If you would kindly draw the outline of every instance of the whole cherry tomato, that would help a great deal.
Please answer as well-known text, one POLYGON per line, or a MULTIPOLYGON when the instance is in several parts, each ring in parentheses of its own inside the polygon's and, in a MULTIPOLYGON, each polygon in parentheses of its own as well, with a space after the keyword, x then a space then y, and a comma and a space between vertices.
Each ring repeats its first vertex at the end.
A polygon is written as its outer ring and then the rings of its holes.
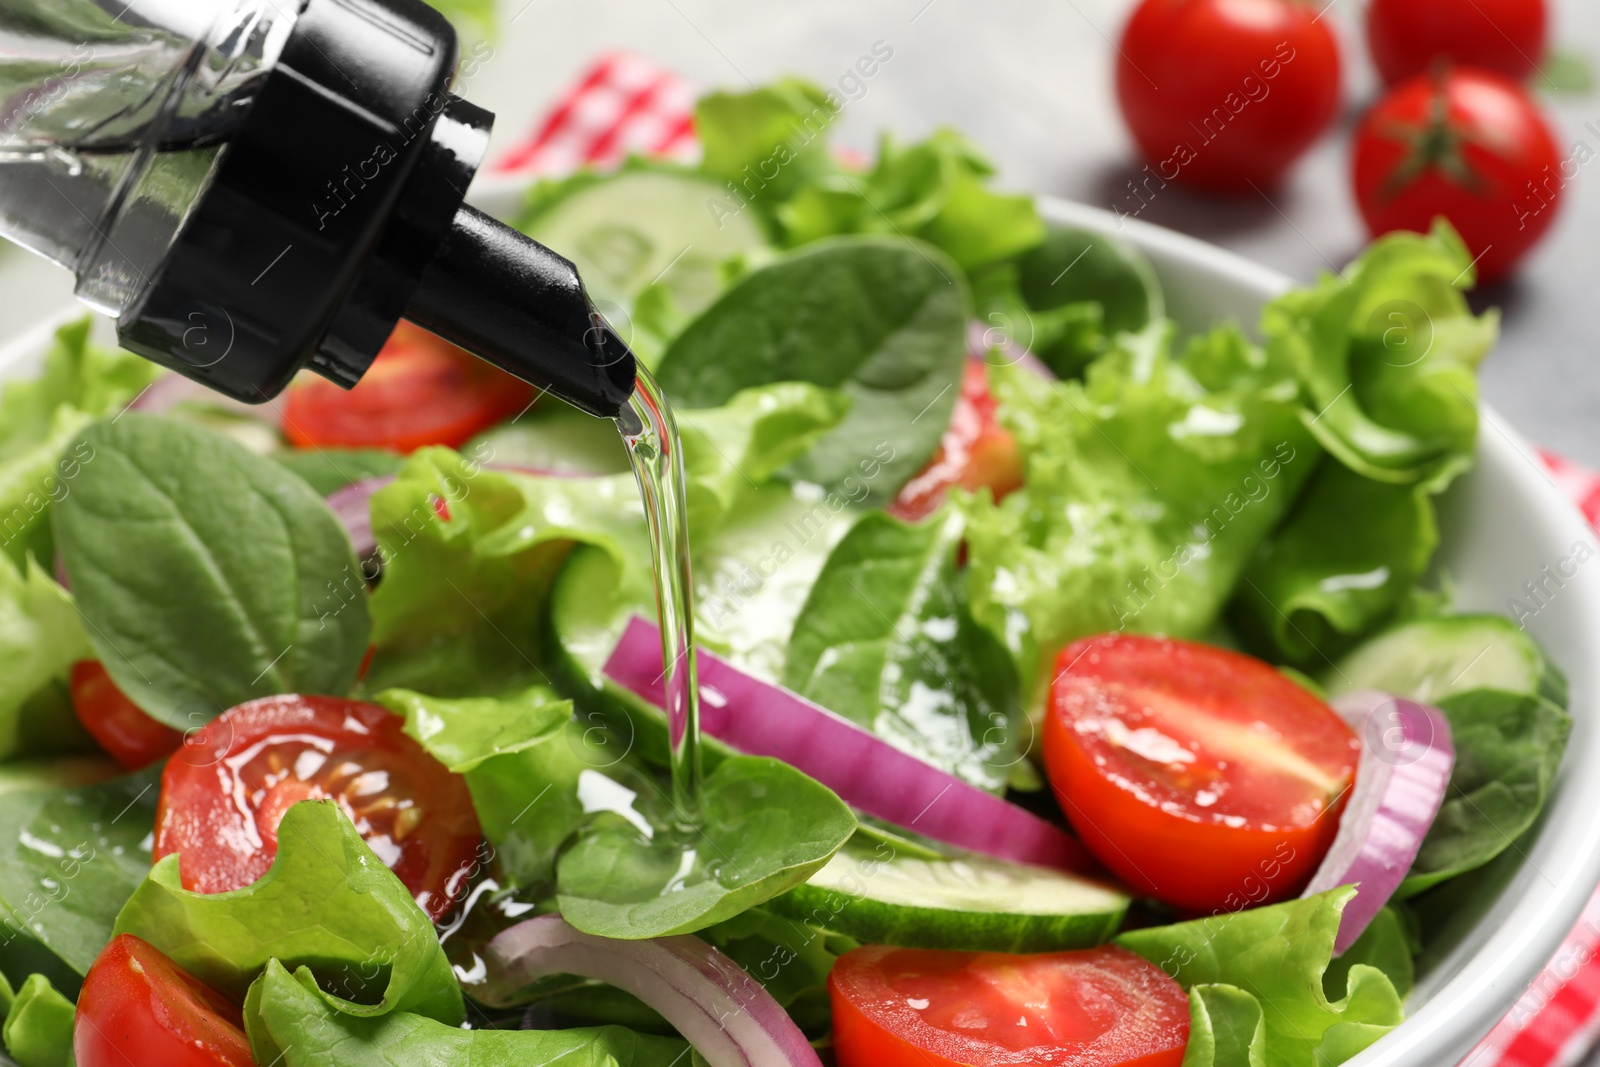
POLYGON ((121 766, 136 771, 178 750, 183 738, 180 732, 151 718, 121 691, 98 660, 82 660, 71 666, 69 685, 75 711, 81 723, 101 747, 121 766))
POLYGON ((1495 73, 1453 68, 1411 79, 1392 90, 1365 116, 1356 132, 1352 168, 1355 195, 1370 231, 1375 235, 1397 230, 1428 231, 1435 217, 1445 216, 1463 237, 1483 281, 1503 278, 1541 238, 1553 222, 1567 181, 1575 174, 1576 161, 1564 160, 1552 133, 1531 95, 1520 85, 1495 73))
POLYGON ((1136 179, 1142 200, 1170 180, 1225 191, 1263 189, 1277 182, 1333 121, 1340 104, 1341 71, 1338 44, 1316 5, 1300 0, 1142 0, 1126 27, 1118 48, 1116 88, 1123 115, 1149 165, 1146 178, 1136 179))
POLYGON ((1493 71, 1516 80, 1525 80, 1535 72, 1545 52, 1548 17, 1546 0, 1370 0, 1367 11, 1366 32, 1372 56, 1385 81, 1392 85, 1429 70, 1441 61, 1493 71))

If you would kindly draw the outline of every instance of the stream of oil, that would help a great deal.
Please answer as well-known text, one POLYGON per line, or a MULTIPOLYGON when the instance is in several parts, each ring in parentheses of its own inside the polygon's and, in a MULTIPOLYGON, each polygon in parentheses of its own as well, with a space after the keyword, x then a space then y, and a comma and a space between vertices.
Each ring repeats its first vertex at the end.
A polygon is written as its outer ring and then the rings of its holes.
POLYGON ((686 484, 680 440, 673 415, 659 385, 641 365, 629 406, 620 413, 617 420, 641 494, 648 525, 662 645, 663 683, 668 718, 673 802, 683 832, 691 830, 700 810, 699 703, 686 501, 686 484))

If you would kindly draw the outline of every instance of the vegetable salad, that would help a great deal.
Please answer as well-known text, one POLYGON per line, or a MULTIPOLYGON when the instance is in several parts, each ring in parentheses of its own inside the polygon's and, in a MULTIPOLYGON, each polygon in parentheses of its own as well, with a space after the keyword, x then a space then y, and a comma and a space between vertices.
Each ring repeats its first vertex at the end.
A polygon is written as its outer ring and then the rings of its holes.
POLYGON ((819 89, 790 81, 699 101, 700 166, 643 162, 532 188, 517 225, 573 258, 600 306, 676 404, 687 478, 704 704, 706 790, 695 813, 673 806, 645 517, 616 432, 404 325, 354 392, 303 381, 270 413, 220 405, 132 356, 95 347, 87 320, 62 328, 40 374, 0 394, 0 1004, 7 1057, 20 1066, 393 1064, 1338 1064, 1401 1023, 1418 953, 1452 910, 1455 890, 1534 823, 1570 728, 1562 674, 1512 621, 1451 611, 1448 577, 1434 570, 1438 496, 1475 460, 1477 367, 1495 341, 1497 318, 1468 308, 1472 261, 1450 229, 1382 238, 1344 271, 1273 300, 1259 321, 1189 333, 1170 320, 1150 264, 1116 236, 1046 224, 1030 197, 997 191, 983 155, 951 130, 909 144, 885 136, 872 164, 844 164, 817 134, 834 112, 819 89), (631 845, 674 832, 693 845, 681 869, 631 845))

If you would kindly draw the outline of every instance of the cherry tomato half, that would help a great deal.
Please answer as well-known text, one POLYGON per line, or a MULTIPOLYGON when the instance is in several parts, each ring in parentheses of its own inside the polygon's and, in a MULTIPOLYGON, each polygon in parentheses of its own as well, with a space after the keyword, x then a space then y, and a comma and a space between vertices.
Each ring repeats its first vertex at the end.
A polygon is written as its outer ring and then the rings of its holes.
POLYGON ((888 510, 905 521, 918 521, 939 508, 953 486, 974 491, 988 487, 997 501, 1023 484, 1023 462, 1015 439, 997 420, 997 402, 989 390, 985 363, 980 359, 969 359, 951 421, 928 465, 904 485, 888 510))
POLYGON ((533 387, 412 324, 401 322, 362 379, 348 391, 325 379, 308 376, 296 381, 286 393, 283 428, 296 447, 386 448, 406 453, 431 444, 457 447, 476 434, 522 411, 538 393, 533 387))
POLYGON ((1441 61, 1489 70, 1519 81, 1533 75, 1545 53, 1549 16, 1544 0, 1370 0, 1366 18, 1367 39, 1374 61, 1385 81, 1392 85, 1427 71, 1441 61))
POLYGON ((1399 230, 1427 232, 1436 216, 1446 217, 1462 236, 1484 281, 1500 279, 1540 240, 1553 221, 1567 180, 1559 148, 1535 101, 1521 85, 1489 72, 1458 69, 1417 77, 1393 89, 1363 119, 1354 138, 1353 183, 1360 209, 1373 235, 1399 230))
POLYGON ((332 697, 287 695, 260 699, 237 706, 206 725, 165 768, 157 814, 153 859, 178 852, 184 888, 210 894, 248 886, 266 873, 277 851, 277 827, 292 804, 309 799, 336 800, 377 856, 392 869, 436 921, 462 893, 482 835, 464 779, 447 770, 402 730, 403 719, 376 705, 332 697))
POLYGON ((1079 1067, 1177 1067, 1183 1060, 1189 1029, 1188 995, 1160 968, 1114 945, 1068 952, 1022 955, 866 946, 840 957, 828 978, 834 1021, 833 1043, 839 1067, 995 1067, 1014 1064, 1068 1063, 1079 1067))
POLYGON ((79 995, 74 1023, 73 1050, 77 1067, 127 1067, 134 1064, 158 1064, 162 1067, 250 1067, 254 1064, 238 1006, 175 965, 167 956, 133 934, 121 934, 114 938, 91 965, 79 995))
POLYGON ((1211 646, 1146 636, 1111 634, 1081 640, 1060 653, 1042 737, 1049 779, 1068 819, 1097 858, 1136 890, 1192 911, 1230 910, 1289 897, 1301 889, 1331 845, 1359 757, 1360 741, 1327 704, 1260 660, 1211 646))
POLYGON ((1150 168, 1140 199, 1156 194, 1165 182, 1176 181, 1216 190, 1246 192, 1274 184, 1329 126, 1339 109, 1341 88, 1340 58, 1335 38, 1317 5, 1299 0, 1142 0, 1128 22, 1118 48, 1116 87, 1122 113, 1150 168))
POLYGON ((136 771, 169 755, 181 745, 183 736, 180 732, 150 717, 120 690, 98 660, 80 660, 72 666, 69 677, 69 687, 75 711, 81 723, 100 746, 121 766, 136 771))

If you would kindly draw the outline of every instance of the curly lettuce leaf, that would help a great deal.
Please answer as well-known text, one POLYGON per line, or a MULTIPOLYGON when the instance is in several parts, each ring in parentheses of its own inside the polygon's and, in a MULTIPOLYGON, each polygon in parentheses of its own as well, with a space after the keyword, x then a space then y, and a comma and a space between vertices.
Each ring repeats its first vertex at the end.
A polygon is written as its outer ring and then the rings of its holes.
MULTIPOLYGON (((415 452, 394 481, 373 496, 370 512, 385 575, 371 599, 375 652, 364 686, 370 693, 397 686, 439 696, 500 695, 544 680, 538 652, 550 583, 574 544, 595 545, 635 572, 650 558, 639 491, 631 474, 575 478, 527 475, 486 469, 478 456, 468 458, 443 447, 415 452)), ((842 394, 802 383, 785 382, 738 391, 720 408, 679 411, 692 532, 709 531, 735 509, 742 495, 766 481, 843 418, 848 406, 842 394)))
POLYGON ((72 1038, 75 1009, 74 1003, 57 990, 43 974, 33 974, 23 983, 6 1012, 2 1032, 5 1048, 20 1067, 72 1067, 72 1038))
POLYGON ((159 861, 118 914, 114 933, 132 933, 153 945, 189 973, 230 996, 240 999, 272 960, 311 970, 320 986, 319 998, 331 1011, 365 1018, 392 1012, 415 1012, 454 1027, 465 1017, 461 993, 431 921, 393 872, 378 859, 337 805, 329 801, 301 801, 287 810, 279 827, 279 850, 268 872, 250 886, 229 892, 202 895, 182 888, 177 853, 159 861))
MULTIPOLYGON (((1338 964, 1333 980, 1343 977, 1344 984, 1331 997, 1325 985, 1341 914, 1356 892, 1355 887, 1343 887, 1308 898, 1166 926, 1130 931, 1114 941, 1159 966, 1190 992, 1193 1039, 1185 1067, 1264 1067, 1330 1067, 1349 1059, 1400 1023, 1404 1016, 1399 984, 1409 985, 1409 955, 1403 974, 1391 975, 1377 965, 1396 960, 1390 944, 1362 949, 1354 962, 1338 964)), ((1399 927, 1381 927, 1374 940, 1391 938, 1399 927)))
POLYGON ((990 372, 1004 422, 1015 433, 1027 459, 1027 484, 997 505, 984 496, 968 502, 969 588, 973 615, 1006 643, 1024 679, 1035 679, 1058 650, 1079 636, 1119 629, 1197 637, 1211 628, 1256 546, 1280 522, 1320 454, 1300 415, 1295 383, 1232 330, 1202 339, 1179 358, 1170 354, 1171 326, 1158 323, 1139 333, 1122 335, 1113 350, 1090 367, 1086 381, 1044 385, 1026 371, 999 367, 990 372))
POLYGON ((24 720, 30 701, 53 683, 64 679, 74 661, 94 656, 71 596, 35 560, 28 559, 21 569, 8 558, 0 557, 0 760, 27 750, 31 725, 24 720))
POLYGON ((689 1063, 685 1042, 674 1038, 646 1036, 618 1027, 544 1031, 532 1030, 462 1029, 416 1014, 397 1012, 374 1017, 359 1017, 330 1010, 313 974, 301 967, 293 973, 274 960, 248 992, 244 1014, 255 1063, 297 1067, 388 1067, 401 1063, 418 1067, 448 1067, 469 1062, 474 1067, 520 1067, 527 1064, 559 1064, 563 1067, 670 1067, 689 1063))
POLYGON ((1283 526, 1262 544, 1245 572, 1232 615, 1241 633, 1293 666, 1319 668, 1397 612, 1426 571, 1439 540, 1433 500, 1426 487, 1371 480, 1329 459, 1323 463, 1283 526))
POLYGON ((1453 229, 1441 221, 1431 234, 1396 233, 1380 238, 1340 276, 1325 275, 1316 286, 1292 291, 1267 305, 1261 325, 1270 353, 1295 369, 1307 393, 1306 424, 1322 446, 1351 470, 1369 479, 1403 485, 1422 483, 1437 492, 1471 463, 1477 428, 1477 385, 1474 370, 1498 337, 1498 313, 1473 316, 1462 291, 1473 283, 1470 255, 1453 229))

